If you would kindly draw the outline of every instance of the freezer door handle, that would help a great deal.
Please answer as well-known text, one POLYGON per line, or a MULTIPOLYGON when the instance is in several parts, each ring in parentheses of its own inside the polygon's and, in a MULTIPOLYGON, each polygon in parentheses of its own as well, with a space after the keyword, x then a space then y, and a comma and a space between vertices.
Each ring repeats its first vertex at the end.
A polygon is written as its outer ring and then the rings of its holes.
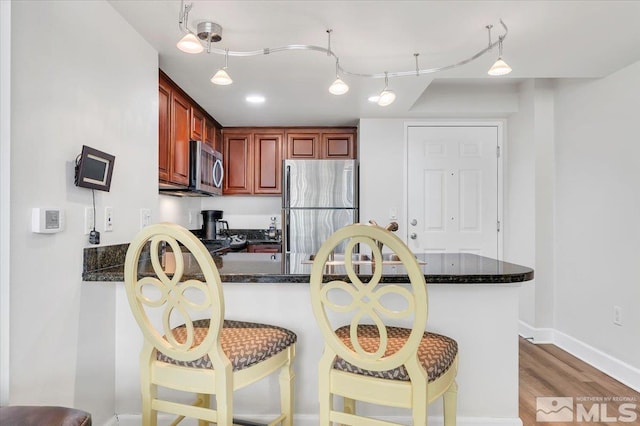
POLYGON ((283 204, 283 208, 288 208, 290 207, 289 202, 290 204, 290 186, 291 166, 287 165, 284 177, 284 183, 283 204))

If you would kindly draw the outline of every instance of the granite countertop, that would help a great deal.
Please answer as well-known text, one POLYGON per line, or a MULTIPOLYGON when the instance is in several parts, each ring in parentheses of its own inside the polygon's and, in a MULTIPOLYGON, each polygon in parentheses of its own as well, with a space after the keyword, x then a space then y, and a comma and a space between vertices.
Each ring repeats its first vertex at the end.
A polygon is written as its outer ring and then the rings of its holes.
MULTIPOLYGON (((416 255, 428 283, 489 284, 500 284, 524 282, 533 279, 534 271, 528 267, 467 253, 444 253, 416 255)), ((307 254, 236 253, 232 252, 220 255, 212 253, 223 283, 309 283, 312 264, 307 254)), ((95 247, 85 249, 82 281, 103 281, 124 282, 124 256, 127 244, 117 246, 95 247)), ((381 282, 390 283, 406 283, 408 279, 405 268, 399 263, 384 264, 381 282)), ((202 279, 202 275, 191 254, 185 254, 185 279, 193 278, 202 279)), ((346 278, 344 266, 338 263, 327 266, 327 274, 325 278, 329 280, 346 278)), ((141 276, 154 275, 147 255, 141 258, 139 272, 141 276)), ((372 274, 372 265, 365 262, 357 265, 358 273, 366 281, 372 274)))

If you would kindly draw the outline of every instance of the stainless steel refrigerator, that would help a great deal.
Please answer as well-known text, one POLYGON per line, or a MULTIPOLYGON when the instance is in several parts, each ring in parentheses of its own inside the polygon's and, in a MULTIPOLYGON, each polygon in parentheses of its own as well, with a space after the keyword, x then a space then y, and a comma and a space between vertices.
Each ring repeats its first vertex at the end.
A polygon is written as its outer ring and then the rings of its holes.
MULTIPOLYGON (((334 232, 340 228, 358 221, 358 165, 356 160, 284 160, 283 169, 283 211, 283 253, 302 253, 311 254, 316 253, 324 241, 334 232)), ((337 250, 344 252, 344 247, 337 250)))

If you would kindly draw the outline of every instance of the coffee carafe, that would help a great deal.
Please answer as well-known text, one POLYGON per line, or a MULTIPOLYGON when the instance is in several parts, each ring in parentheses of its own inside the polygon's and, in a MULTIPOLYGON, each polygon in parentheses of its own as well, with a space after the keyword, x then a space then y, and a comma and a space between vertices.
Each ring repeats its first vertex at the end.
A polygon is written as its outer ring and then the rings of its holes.
MULTIPOLYGON (((200 212, 203 214, 202 234, 202 238, 206 240, 213 240, 219 237, 218 236, 219 222, 224 222, 226 225, 226 221, 221 221, 223 215, 223 211, 219 210, 204 210, 200 212)), ((228 230, 228 224, 227 227, 228 230)))

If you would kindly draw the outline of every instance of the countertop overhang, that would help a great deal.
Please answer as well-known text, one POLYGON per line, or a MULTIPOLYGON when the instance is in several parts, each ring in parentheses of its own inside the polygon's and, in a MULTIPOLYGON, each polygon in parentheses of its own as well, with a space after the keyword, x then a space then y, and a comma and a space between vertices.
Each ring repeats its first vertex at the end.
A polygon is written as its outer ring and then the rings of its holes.
MULTIPOLYGON (((532 280, 534 276, 534 270, 528 267, 468 253, 441 253, 437 254, 420 254, 415 256, 424 264, 419 265, 424 273, 426 282, 432 284, 498 284, 519 283, 532 280)), ((309 254, 230 253, 219 256, 212 254, 222 280, 226 283, 309 283, 312 264, 308 263, 309 254)), ((108 265, 87 265, 87 254, 85 250, 85 265, 82 276, 84 282, 124 282, 124 260, 108 265)), ((381 283, 408 283, 406 271, 401 264, 384 264, 381 283)), ((345 280, 347 276, 343 265, 329 265, 324 280, 345 280)), ((185 257, 185 279, 202 279, 203 277, 195 263, 191 265, 192 258, 188 253, 185 257)), ((365 282, 372 274, 371 264, 358 264, 357 269, 358 274, 365 282)), ((152 276, 151 262, 147 259, 140 261, 139 276, 152 276)))

